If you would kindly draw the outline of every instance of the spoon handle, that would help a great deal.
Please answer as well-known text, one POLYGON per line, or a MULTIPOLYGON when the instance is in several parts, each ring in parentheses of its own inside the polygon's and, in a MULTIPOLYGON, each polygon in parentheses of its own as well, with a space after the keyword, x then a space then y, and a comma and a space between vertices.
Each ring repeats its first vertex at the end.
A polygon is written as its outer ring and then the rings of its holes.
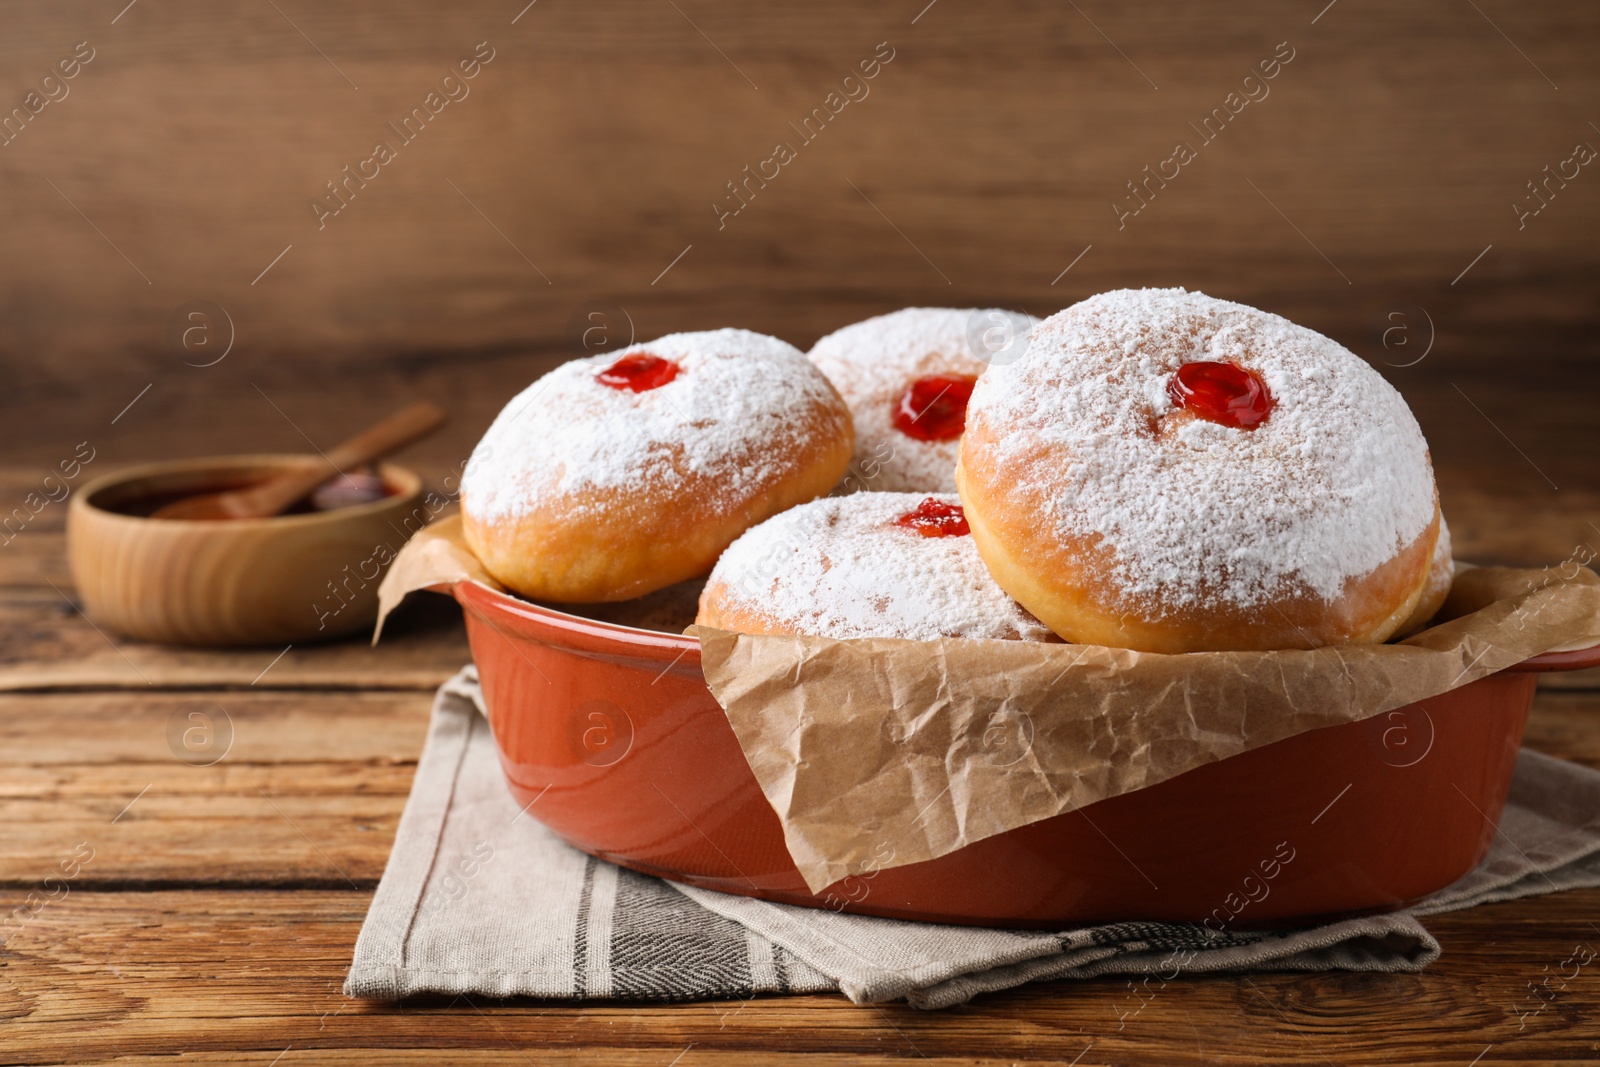
POLYGON ((257 514, 278 514, 322 484, 341 473, 396 450, 434 430, 445 421, 445 414, 438 406, 428 401, 419 401, 389 416, 360 433, 308 462, 304 468, 288 472, 239 495, 250 511, 257 514))

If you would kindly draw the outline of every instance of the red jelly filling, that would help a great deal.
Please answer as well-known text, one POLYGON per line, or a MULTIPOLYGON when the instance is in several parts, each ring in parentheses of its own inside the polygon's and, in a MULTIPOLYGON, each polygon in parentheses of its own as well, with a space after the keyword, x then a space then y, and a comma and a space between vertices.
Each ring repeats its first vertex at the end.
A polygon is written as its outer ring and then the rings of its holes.
POLYGON ((911 529, 925 537, 961 536, 970 534, 970 528, 960 504, 951 504, 929 497, 922 501, 916 509, 901 516, 895 520, 896 525, 911 529))
POLYGON ((597 374, 597 378, 601 383, 619 390, 625 389, 638 393, 662 386, 674 380, 680 370, 675 363, 649 353, 636 353, 621 357, 597 374))
POLYGON ((1182 365, 1168 383, 1168 395, 1175 405, 1193 412, 1197 417, 1223 425, 1246 430, 1255 428, 1267 418, 1275 403, 1261 378, 1253 372, 1226 362, 1193 362, 1182 365))
POLYGON ((926 376, 913 382, 899 398, 892 419, 893 426, 910 437, 925 441, 950 440, 959 437, 964 429, 966 411, 976 379, 971 376, 926 376))

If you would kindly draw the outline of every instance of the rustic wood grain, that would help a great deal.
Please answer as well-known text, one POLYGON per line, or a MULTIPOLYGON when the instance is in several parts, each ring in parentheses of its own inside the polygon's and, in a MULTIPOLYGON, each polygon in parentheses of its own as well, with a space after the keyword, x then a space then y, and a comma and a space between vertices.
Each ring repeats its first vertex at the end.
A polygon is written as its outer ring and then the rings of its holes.
POLYGON ((1530 716, 1524 742, 1527 747, 1600 770, 1600 693, 1564 691, 1542 688, 1535 697, 1534 710, 1530 716))
POLYGON ((64 534, 59 529, 38 532, 28 531, 7 542, 0 550, 0 592, 49 590, 52 586, 65 590, 71 590, 72 580, 65 556, 64 534))
POLYGON ((118 12, 99 0, 12 4, 1 49, 9 107, 81 39, 97 56, 0 156, 10 212, 0 290, 14 402, 47 397, 108 404, 151 381, 196 374, 168 337, 172 314, 196 298, 220 303, 233 318, 239 345, 225 364, 370 367, 402 357, 451 361, 511 350, 574 351, 582 311, 620 304, 643 333, 738 323, 806 343, 834 325, 908 303, 1000 303, 1044 311, 1114 285, 1184 283, 1261 304, 1373 349, 1392 312, 1424 307, 1438 328, 1437 361, 1592 363, 1599 314, 1591 299, 1600 180, 1586 168, 1520 229, 1512 206, 1532 180, 1587 139, 1600 72, 1589 59, 1600 16, 1590 4, 1341 3, 1333 9, 1268 0, 1220 6, 1008 3, 766 6, 599 3, 534 6, 485 0, 439 7, 177 2, 118 12), (470 88, 321 228, 309 205, 482 40, 496 51, 470 88), (1292 64, 1123 229, 1111 207, 1146 165, 1154 167, 1282 40, 1296 49, 1292 64), (808 145, 790 129, 884 40, 895 59, 808 145), (712 204, 782 139, 799 144, 798 157, 720 229, 712 204))
POLYGON ((95 691, 0 694, 0 764, 7 772, 72 766, 71 778, 99 765, 110 768, 177 762, 167 734, 171 719, 189 707, 207 705, 226 712, 234 731, 226 759, 235 764, 294 767, 334 762, 412 765, 420 752, 433 697, 432 691, 303 691, 249 688, 234 690, 95 691))
POLYGON ((360 638, 302 646, 218 651, 157 645, 133 641, 99 631, 80 612, 68 595, 51 590, 7 597, 0 612, 0 692, 35 689, 206 687, 386 688, 431 690, 471 660, 458 610, 451 601, 434 593, 418 594, 397 611, 376 650, 360 638))
POLYGON ((1600 558, 1600 532, 1594 524, 1600 517, 1600 493, 1578 489, 1558 493, 1529 486, 1517 493, 1475 487, 1446 485, 1441 492, 1441 504, 1448 515, 1454 549, 1458 559, 1507 565, 1560 567, 1565 561, 1583 562, 1600 558))
POLYGON ((924 1013, 901 1006, 853 1006, 838 997, 757 998, 752 1001, 680 1004, 425 999, 400 1006, 347 1001, 338 992, 368 896, 362 892, 74 892, 47 907, 10 939, 0 990, 7 1060, 20 1063, 51 1062, 69 1049, 74 1059, 161 1053, 214 1054, 252 1049, 265 1061, 287 1049, 402 1049, 524 1051, 535 1064, 547 1048, 589 1062, 634 1062, 647 1050, 664 1066, 692 1045, 682 1062, 829 1063, 844 1055, 967 1063, 1066 1063, 1090 1048, 1079 1064, 1466 1063, 1492 1045, 1495 1063, 1589 1059, 1596 1039, 1589 1021, 1600 1007, 1600 981, 1580 978, 1521 1030, 1517 1014, 1528 981, 1594 936, 1589 924, 1600 896, 1595 890, 1492 906, 1429 920, 1446 948, 1442 961, 1422 975, 1300 974, 1206 977, 1172 982, 1118 1030, 1131 993, 1119 978, 1022 988, 946 1012, 924 1013))
POLYGON ((76 882, 80 887, 184 884, 374 886, 384 867, 421 747, 432 701, 430 693, 314 693, 241 691, 0 695, 0 851, 6 858, 0 884, 31 886, 53 872, 63 854, 85 841, 96 853, 76 882), (185 745, 184 730, 203 730, 185 745))

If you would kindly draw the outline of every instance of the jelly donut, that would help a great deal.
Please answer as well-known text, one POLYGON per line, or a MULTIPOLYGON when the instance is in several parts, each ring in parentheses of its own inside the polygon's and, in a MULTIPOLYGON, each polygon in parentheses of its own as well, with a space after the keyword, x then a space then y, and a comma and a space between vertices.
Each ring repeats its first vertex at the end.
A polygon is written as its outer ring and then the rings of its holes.
POLYGON ((1302 648, 1385 641, 1411 616, 1426 587, 1441 525, 1429 451, 1415 419, 1400 395, 1371 367, 1331 339, 1272 314, 1176 288, 1105 292, 1058 313, 1034 329, 1024 359, 988 369, 973 393, 956 477, 977 548, 1001 586, 1065 640, 1160 652, 1302 648))
POLYGON ((993 354, 1039 320, 998 309, 908 308, 846 326, 820 339, 808 354, 849 404, 856 431, 856 452, 846 487, 880 491, 955 492, 954 469, 968 401, 974 384, 993 354))
POLYGON ((866 492, 817 500, 778 515, 745 533, 721 556, 701 596, 697 623, 731 631, 759 634, 802 634, 842 639, 872 637, 919 639, 955 637, 1054 641, 1054 635, 1004 593, 989 574, 974 547, 956 496, 866 492))
POLYGON ((529 598, 560 602, 601 602, 633 598, 706 573, 726 547, 751 525, 834 488, 846 469, 854 446, 849 412, 840 396, 798 349, 774 338, 743 330, 676 333, 626 350, 563 364, 523 391, 495 418, 462 478, 462 517, 467 541, 491 575, 510 589, 529 598))

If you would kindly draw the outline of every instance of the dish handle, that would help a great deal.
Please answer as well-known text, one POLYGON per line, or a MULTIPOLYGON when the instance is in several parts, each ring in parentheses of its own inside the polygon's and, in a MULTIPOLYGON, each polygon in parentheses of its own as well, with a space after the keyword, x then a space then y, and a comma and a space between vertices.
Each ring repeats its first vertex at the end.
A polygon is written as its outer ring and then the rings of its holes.
POLYGON ((1600 644, 1589 647, 1571 650, 1559 650, 1543 653, 1506 669, 1516 672, 1536 673, 1581 670, 1600 666, 1600 644))

